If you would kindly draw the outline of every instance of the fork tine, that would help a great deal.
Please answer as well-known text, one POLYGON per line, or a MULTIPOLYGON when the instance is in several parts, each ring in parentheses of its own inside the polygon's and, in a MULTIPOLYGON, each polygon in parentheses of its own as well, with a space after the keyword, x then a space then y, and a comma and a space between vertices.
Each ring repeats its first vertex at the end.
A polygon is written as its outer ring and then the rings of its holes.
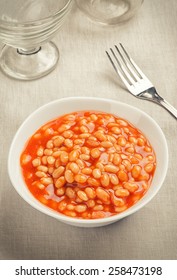
MULTIPOLYGON (((108 58, 110 61, 114 69, 119 76, 122 80, 126 87, 129 89, 131 86, 130 82, 128 82, 128 81, 124 76, 120 70, 115 66, 115 64, 112 59, 109 53, 106 51, 106 53, 108 57, 108 58)), ((117 60, 116 58, 116 60, 118 63, 119 64, 120 64, 117 60)))
POLYGON ((122 44, 123 43, 119 43, 119 44, 121 47, 126 57, 131 64, 134 68, 141 79, 143 78, 149 81, 150 82, 149 80, 137 65, 131 57, 127 52, 122 44))
MULTIPOLYGON (((115 45, 115 48, 117 51, 122 60, 122 61, 127 68, 127 69, 130 73, 130 74, 132 77, 136 82, 141 78, 142 78, 135 68, 134 69, 134 65, 132 65, 130 58, 130 56, 129 58, 127 51, 126 53, 124 47, 123 49, 124 53, 122 55, 121 51, 117 45, 115 45)), ((123 47, 122 45, 121 47, 123 47)))

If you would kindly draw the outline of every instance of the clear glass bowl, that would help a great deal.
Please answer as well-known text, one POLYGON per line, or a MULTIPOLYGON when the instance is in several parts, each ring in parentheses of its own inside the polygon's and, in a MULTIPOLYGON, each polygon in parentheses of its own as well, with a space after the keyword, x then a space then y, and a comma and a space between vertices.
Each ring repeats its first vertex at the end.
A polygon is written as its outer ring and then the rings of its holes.
POLYGON ((62 0, 58 1, 54 0, 12 0, 0 0, 0 41, 4 43, 5 45, 2 50, 0 56, 0 66, 3 72, 14 78, 25 80, 30 80, 39 78, 51 72, 55 67, 59 58, 59 53, 58 49, 54 43, 50 42, 51 38, 54 37, 57 32, 62 25, 66 17, 71 10, 73 1, 71 0, 62 0))
POLYGON ((97 22, 108 25, 112 25, 120 23, 129 19, 133 16, 140 7, 142 4, 144 0, 92 0, 75 0, 77 4, 81 11, 83 11, 88 17, 97 22))

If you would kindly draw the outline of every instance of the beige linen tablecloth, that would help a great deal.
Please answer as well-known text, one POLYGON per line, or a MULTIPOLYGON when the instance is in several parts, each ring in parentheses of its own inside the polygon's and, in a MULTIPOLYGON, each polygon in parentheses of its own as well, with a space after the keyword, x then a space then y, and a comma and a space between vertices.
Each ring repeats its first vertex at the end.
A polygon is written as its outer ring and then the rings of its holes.
POLYGON ((0 185, 0 259, 177 259, 177 121, 169 113, 159 106, 149 102, 136 99, 125 90, 121 82, 117 78, 105 54, 105 50, 117 43, 122 42, 131 54, 137 63, 156 86, 161 95, 177 108, 177 0, 146 0, 138 14, 131 20, 119 26, 111 27, 104 27, 92 22, 75 7, 63 27, 54 39, 60 50, 60 60, 56 69, 49 75, 36 81, 24 82, 11 79, 0 72, 0 124, 1 128, 0 143, 0 160, 1 164, 0 185), (76 228, 62 223, 37 211, 27 204, 15 191, 9 179, 7 169, 7 160, 9 148, 15 132, 28 115, 40 106, 50 101, 60 98, 71 96, 86 96, 110 98, 133 105, 147 113, 160 125, 166 137, 169 149, 169 166, 166 179, 159 193, 151 202, 138 212, 114 224, 99 228, 76 228))

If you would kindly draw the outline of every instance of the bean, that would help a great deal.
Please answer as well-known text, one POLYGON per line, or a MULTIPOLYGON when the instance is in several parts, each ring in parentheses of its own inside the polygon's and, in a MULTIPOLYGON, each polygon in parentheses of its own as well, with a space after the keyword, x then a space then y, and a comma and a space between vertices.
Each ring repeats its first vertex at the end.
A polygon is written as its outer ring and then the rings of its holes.
POLYGON ((65 178, 66 177, 62 176, 60 177, 56 180, 55 185, 56 188, 60 188, 64 186, 66 182, 65 178))
POLYGON ((57 158, 61 155, 61 151, 56 151, 54 152, 53 152, 52 156, 56 158, 57 158))
POLYGON ((74 133, 73 132, 72 130, 67 130, 63 132, 63 136, 66 138, 72 138, 74 133))
MULTIPOLYGON (((109 162, 111 162, 112 163, 114 158, 114 154, 111 152, 109 155, 109 162)), ((108 152, 109 152, 109 151, 108 150, 108 152)))
POLYGON ((128 191, 132 193, 138 190, 138 185, 135 183, 126 182, 123 186, 124 188, 128 190, 128 191))
POLYGON ((140 181, 148 181, 149 179, 149 174, 147 172, 146 174, 140 175, 138 179, 140 181))
POLYGON ((119 198, 114 195, 112 195, 111 198, 112 203, 116 206, 119 207, 124 205, 125 203, 123 199, 121 198, 119 198))
POLYGON ((94 114, 91 114, 90 117, 92 121, 97 121, 98 117, 94 114))
POLYGON ((148 146, 145 146, 144 151, 148 152, 152 152, 152 148, 148 146))
POLYGON ((56 194, 59 196, 63 196, 65 193, 65 189, 66 188, 62 187, 56 190, 56 194))
POLYGON ((107 165, 105 165, 105 171, 111 173, 117 173, 119 169, 117 169, 119 168, 113 165, 109 164, 107 165))
POLYGON ((39 171, 38 170, 35 174, 36 176, 40 178, 45 177, 47 176, 45 172, 39 171))
POLYGON ((65 140, 63 136, 59 136, 53 140, 54 145, 55 147, 59 147, 63 144, 64 140, 65 140))
POLYGON ((128 156, 123 153, 120 154, 122 160, 123 159, 124 160, 128 158, 128 156))
POLYGON ((60 156, 60 159, 62 163, 66 164, 68 161, 69 157, 67 152, 63 151, 62 152, 60 156))
POLYGON ((69 155, 69 161, 76 161, 77 158, 78 160, 79 155, 79 151, 78 150, 74 150, 70 152, 69 155))
POLYGON ((106 153, 102 153, 99 159, 99 162, 103 164, 107 164, 108 162, 109 155, 106 153))
POLYGON ((80 157, 81 160, 88 161, 90 159, 90 155, 85 154, 81 154, 80 157))
POLYGON ((77 192, 78 197, 82 200, 84 201, 88 201, 88 197, 86 193, 85 192, 80 190, 80 191, 77 192))
POLYGON ((48 156, 52 155, 53 151, 52 149, 45 149, 44 151, 44 155, 48 156))
POLYGON ((128 139, 130 143, 132 143, 136 145, 137 143, 137 139, 135 137, 131 136, 128 138, 128 139))
POLYGON ((154 161, 154 156, 150 155, 148 157, 147 155, 147 160, 150 161, 154 161))
POLYGON ((74 199, 76 197, 76 193, 75 192, 71 187, 67 187, 65 192, 66 196, 67 196, 71 199, 74 199))
POLYGON ((100 141, 106 141, 107 139, 105 135, 100 131, 98 131, 94 133, 94 136, 100 141))
POLYGON ((116 144, 114 144, 114 147, 118 153, 119 151, 120 153, 121 149, 120 145, 116 144))
POLYGON ((137 159, 142 160, 143 158, 143 156, 141 154, 137 153, 134 154, 134 155, 137 159))
POLYGON ((125 146, 127 142, 125 138, 121 136, 120 136, 117 141, 118 145, 122 146, 120 147, 125 147, 125 146))
POLYGON ((43 165, 39 165, 38 167, 37 165, 37 170, 40 171, 42 171, 46 173, 48 172, 48 167, 47 167, 43 165))
POLYGON ((145 165, 144 169, 147 173, 151 173, 153 171, 154 167, 155 166, 151 163, 149 163, 145 165))
POLYGON ((40 146, 37 151, 37 156, 43 157, 41 156, 43 156, 44 148, 41 146, 40 146))
POLYGON ((52 156, 48 156, 47 159, 48 164, 52 165, 53 164, 55 163, 55 158, 52 156))
POLYGON ((93 208, 95 205, 95 201, 92 199, 91 199, 87 201, 87 205, 89 208, 93 208))
POLYGON ((74 211, 66 210, 65 210, 64 214, 73 218, 77 216, 75 212, 74 211))
POLYGON ((83 133, 79 135, 79 138, 84 139, 89 138, 90 134, 91 133, 83 133))
POLYGON ((91 150, 91 156, 94 158, 99 158, 101 153, 99 149, 97 148, 95 148, 91 150))
POLYGON ((82 213, 86 211, 87 210, 87 206, 85 204, 81 204, 76 206, 75 207, 75 211, 79 213, 82 213))
POLYGON ((88 133, 89 131, 89 130, 86 126, 82 125, 81 127, 80 125, 80 130, 84 135, 84 133, 88 133))
POLYGON ((101 173, 100 169, 96 168, 92 170, 94 171, 92 173, 94 178, 97 179, 101 177, 101 173))
POLYGON ((105 148, 109 148, 113 146, 113 144, 111 142, 107 141, 102 141, 101 144, 101 146, 105 148))
POLYGON ((54 171, 54 167, 48 167, 48 172, 51 176, 54 171))
POLYGON ((74 144, 78 145, 82 145, 81 146, 85 143, 85 139, 75 139, 74 142, 74 144))
POLYGON ((79 166, 82 170, 85 166, 84 162, 80 159, 77 159, 76 162, 78 166, 79 166))
POLYGON ((132 177, 136 179, 137 178, 139 177, 141 173, 141 168, 142 170, 141 166, 137 165, 133 166, 133 167, 131 171, 132 177))
POLYGON ((110 128, 115 127, 119 127, 119 125, 118 124, 114 122, 111 122, 107 124, 107 127, 110 128))
POLYGON ((100 185, 99 181, 98 181, 94 178, 90 178, 92 177, 88 178, 87 183, 88 181, 88 185, 96 187, 99 187, 100 185))
POLYGON ((104 165, 100 162, 99 161, 96 165, 96 168, 99 168, 102 173, 104 170, 104 165))
POLYGON ((70 211, 75 210, 75 206, 72 204, 68 204, 66 208, 68 209, 66 210, 72 210, 70 211))
POLYGON ((135 150, 133 147, 129 147, 125 149, 126 152, 132 154, 136 151, 135 150))
POLYGON ((102 201, 106 203, 109 202, 110 198, 110 197, 109 193, 102 188, 97 188, 96 190, 96 194, 98 198, 102 200, 102 201))
POLYGON ((49 128, 45 130, 44 135, 46 137, 50 136, 48 135, 53 135, 54 134, 54 130, 51 128, 49 128))
POLYGON ((71 171, 75 174, 78 174, 79 170, 79 167, 76 163, 72 162, 70 163, 70 167, 71 171))
POLYGON ((144 146, 145 145, 145 141, 141 138, 138 138, 137 141, 137 145, 140 146, 144 146))
POLYGON ((110 180, 113 185, 118 185, 119 181, 117 175, 115 174, 111 174, 110 176, 110 180))
POLYGON ((119 213, 125 211, 127 209, 127 205, 125 205, 121 207, 115 207, 115 212, 119 213))
POLYGON ((46 146, 48 149, 52 149, 54 145, 53 146, 53 141, 51 140, 49 140, 46 145, 46 146))
MULTIPOLYGON (((35 167, 39 166, 41 163, 41 159, 40 158, 36 158, 32 161, 32 165, 35 167)), ((30 161, 25 160, 28 162, 30 161)), ((31 160, 31 157, 30 158, 31 160)))
POLYGON ((41 194, 38 198, 39 201, 43 204, 47 205, 48 204, 48 200, 43 196, 41 194))
POLYGON ((44 184, 43 184, 39 182, 37 182, 36 186, 40 189, 42 190, 46 188, 45 187, 44 184))
POLYGON ((131 162, 129 160, 125 159, 123 161, 122 159, 122 164, 126 167, 127 171, 130 171, 132 167, 131 162))
POLYGON ((41 178, 41 183, 45 185, 53 184, 53 179, 50 177, 46 177, 48 178, 41 178))
POLYGON ((93 132, 95 128, 95 124, 93 122, 89 122, 87 125, 88 128, 90 133, 92 133, 93 132))
POLYGON ((115 134, 120 134, 121 132, 120 128, 115 126, 114 125, 111 129, 111 131, 115 134))
POLYGON ((61 166, 62 163, 61 162, 60 158, 57 158, 55 162, 55 166, 57 169, 60 165, 61 166))
POLYGON ((130 161, 132 164, 138 164, 139 162, 139 161, 135 156, 131 156, 130 161))
POLYGON ((121 161, 121 158, 119 154, 115 153, 114 155, 113 162, 115 165, 119 165, 121 161))
POLYGON ((116 122, 121 126, 128 126, 128 123, 126 121, 119 119, 117 119, 116 122))
POLYGON ((124 188, 120 189, 119 189, 115 191, 115 195, 118 197, 125 197, 129 195, 130 194, 128 190, 126 189, 122 189, 124 188))
POLYGON ((86 176, 81 174, 77 174, 77 176, 76 174, 74 178, 75 180, 75 181, 82 184, 86 182, 87 181, 87 177, 86 176))
POLYGON ((85 192, 87 195, 89 199, 94 199, 96 196, 95 190, 89 187, 87 187, 86 189, 85 187, 85 192))
POLYGON ((82 173, 86 175, 90 175, 92 173, 92 169, 90 168, 86 168, 88 167, 82 169, 82 173))
POLYGON ((84 146, 81 148, 81 151, 83 154, 90 155, 90 149, 84 146))
POLYGON ((61 211, 65 210, 65 209, 67 205, 67 203, 66 202, 62 200, 59 204, 58 209, 61 211))
POLYGON ((94 219, 104 218, 106 215, 103 211, 93 211, 91 215, 93 220, 94 219))
POLYGON ((109 177, 107 173, 104 173, 101 177, 101 179, 100 180, 103 187, 108 187, 110 182, 109 177))
POLYGON ((97 205, 93 207, 93 210, 96 211, 100 211, 104 210, 104 207, 101 205, 97 205))
POLYGON ((119 180, 123 182, 128 181, 128 177, 127 173, 123 170, 119 170, 117 174, 119 179, 119 180))
POLYGON ((73 147, 73 141, 70 139, 65 139, 64 144, 66 147, 71 148, 73 147))
POLYGON ((99 146, 99 142, 97 141, 91 140, 87 140, 87 144, 91 146, 91 147, 95 147, 99 146))
POLYGON ((67 170, 66 172, 65 170, 65 178, 68 183, 73 183, 74 181, 74 175, 71 170, 67 170))
POLYGON ((64 131, 69 129, 70 127, 70 125, 66 124, 62 124, 58 129, 58 130, 60 133, 64 132, 64 131))
POLYGON ((115 144, 117 142, 116 138, 110 135, 107 135, 107 140, 112 143, 115 144))

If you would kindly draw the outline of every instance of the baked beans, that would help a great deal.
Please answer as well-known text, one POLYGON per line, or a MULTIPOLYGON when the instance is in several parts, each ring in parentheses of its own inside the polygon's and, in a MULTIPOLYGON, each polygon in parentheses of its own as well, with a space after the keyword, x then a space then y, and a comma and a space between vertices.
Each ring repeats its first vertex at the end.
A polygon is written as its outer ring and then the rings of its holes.
POLYGON ((47 206, 63 214, 74 218, 87 219, 95 219, 107 217, 120 213, 124 211, 138 201, 147 191, 151 183, 156 167, 156 157, 154 151, 147 138, 136 128, 128 122, 114 115, 98 112, 81 111, 65 115, 47 123, 39 129, 29 140, 24 150, 21 155, 21 164, 23 176, 27 186, 36 199, 47 206))

